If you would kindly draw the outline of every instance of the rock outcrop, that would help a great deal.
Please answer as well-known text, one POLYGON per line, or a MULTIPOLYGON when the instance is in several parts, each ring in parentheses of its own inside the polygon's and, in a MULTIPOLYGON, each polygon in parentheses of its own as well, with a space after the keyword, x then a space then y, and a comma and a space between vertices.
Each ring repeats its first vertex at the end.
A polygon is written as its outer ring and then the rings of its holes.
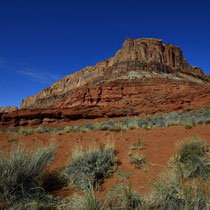
POLYGON ((208 81, 210 82, 210 74, 206 74, 205 76, 208 81))
POLYGON ((9 113, 15 111, 19 110, 18 109, 17 107, 13 106, 7 106, 3 107, 0 107, 0 113, 8 112, 9 113))
POLYGON ((59 81, 46 88, 39 93, 33 96, 29 96, 24 100, 22 102, 20 107, 21 109, 30 108, 45 108, 54 106, 65 100, 73 94, 80 88, 106 84, 114 81, 121 80, 143 79, 150 77, 157 77, 155 76, 176 80, 182 80, 200 83, 207 81, 202 71, 199 67, 193 67, 189 65, 183 55, 182 51, 179 47, 169 44, 163 44, 161 40, 144 38, 133 40, 127 37, 121 49, 112 57, 102 62, 97 63, 95 66, 87 67, 75 73, 65 77, 59 81))
POLYGON ((203 84, 198 84, 181 80, 169 80, 166 78, 146 78, 142 79, 135 79, 130 82, 130 80, 120 80, 102 85, 97 85, 90 87, 84 87, 78 89, 66 99, 54 106, 54 108, 40 109, 21 109, 15 112, 7 113, 0 113, 0 127, 6 128, 9 126, 13 127, 16 126, 28 126, 50 123, 68 122, 73 120, 84 119, 88 119, 108 117, 139 116, 145 116, 145 114, 166 113, 175 111, 198 110, 208 106, 210 108, 210 86, 203 84))

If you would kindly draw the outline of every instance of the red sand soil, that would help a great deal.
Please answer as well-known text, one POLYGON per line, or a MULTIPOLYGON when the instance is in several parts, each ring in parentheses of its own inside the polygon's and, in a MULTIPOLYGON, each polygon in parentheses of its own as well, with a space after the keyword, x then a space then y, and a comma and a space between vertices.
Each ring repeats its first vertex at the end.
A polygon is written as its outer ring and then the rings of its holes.
MULTIPOLYGON (((168 169, 167 164, 169 159, 176 151, 176 143, 179 141, 189 137, 198 136, 210 143, 210 125, 198 125, 191 129, 187 130, 182 126, 172 126, 168 128, 156 128, 149 130, 140 129, 130 130, 124 132, 94 131, 85 133, 81 132, 69 133, 64 133, 61 135, 54 133, 35 134, 26 136, 14 134, 0 134, 0 148, 5 149, 12 144, 8 140, 12 138, 18 138, 13 144, 26 143, 31 147, 38 144, 45 145, 49 144, 51 140, 54 141, 59 145, 56 153, 56 157, 49 170, 53 170, 64 167, 66 163, 71 157, 72 148, 83 146, 86 147, 95 145, 102 145, 112 141, 115 145, 116 152, 120 163, 117 169, 121 169, 123 172, 128 173, 132 172, 134 174, 124 182, 131 183, 134 188, 141 193, 148 192, 151 188, 150 182, 156 180, 161 172, 168 169), (143 165, 141 169, 136 170, 133 165, 130 164, 131 159, 126 155, 130 151, 144 153, 148 164, 143 165), (146 149, 138 151, 139 150, 130 150, 130 146, 138 141, 140 137, 146 149)), ((120 181, 120 176, 115 173, 111 178, 105 180, 102 186, 103 190, 96 193, 101 196, 104 197, 105 193, 111 189, 113 185, 120 181)), ((55 194, 69 196, 72 194, 72 190, 65 188, 55 194)), ((62 125, 59 124, 52 124, 54 128, 62 125)))

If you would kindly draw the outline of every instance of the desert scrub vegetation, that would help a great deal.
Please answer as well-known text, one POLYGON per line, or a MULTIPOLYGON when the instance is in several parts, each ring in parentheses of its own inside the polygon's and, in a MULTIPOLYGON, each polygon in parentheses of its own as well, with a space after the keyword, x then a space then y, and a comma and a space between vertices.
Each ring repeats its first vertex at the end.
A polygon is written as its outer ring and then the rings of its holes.
POLYGON ((117 158, 115 154, 114 145, 110 144, 106 144, 105 146, 100 146, 86 149, 85 151, 84 148, 77 148, 73 151, 72 156, 70 162, 66 167, 64 171, 65 174, 68 178, 71 183, 75 184, 78 188, 83 189, 83 187, 88 185, 90 182, 94 189, 98 188, 101 182, 106 178, 110 177, 111 175, 114 171, 116 167, 117 163, 117 158))
POLYGON ((149 193, 146 197, 147 201, 154 209, 173 210, 201 210, 199 209, 205 210, 209 210, 209 204, 210 194, 208 186, 203 180, 197 179, 188 180, 184 180, 173 170, 171 170, 161 174, 160 178, 157 182, 153 183, 154 190, 149 193))
POLYGON ((134 165, 135 169, 140 169, 141 165, 146 163, 146 159, 144 155, 139 153, 128 152, 127 155, 127 156, 131 158, 133 160, 129 163, 136 165, 135 166, 134 165))
POLYGON ((197 125, 205 125, 210 124, 210 111, 208 107, 206 109, 189 112, 184 111, 167 113, 165 114, 158 114, 148 115, 144 118, 134 117, 130 117, 126 119, 118 121, 111 121, 111 120, 99 123, 99 122, 92 124, 81 125, 69 126, 64 126, 57 128, 44 127, 40 126, 36 129, 32 128, 25 128, 8 130, 4 130, 0 131, 0 134, 15 134, 30 135, 36 133, 56 132, 67 132, 65 133, 74 132, 86 132, 99 130, 103 131, 107 131, 118 132, 128 130, 137 129, 141 128, 142 129, 148 130, 155 127, 167 127, 177 125, 181 125, 186 127, 186 129, 190 129, 197 125))
POLYGON ((9 141, 7 142, 12 143, 16 141, 18 139, 14 137, 7 140, 9 141))
POLYGON ((141 138, 139 138, 137 142, 137 143, 131 145, 130 148, 132 150, 141 150, 145 148, 141 138))
POLYGON ((178 143, 177 146, 177 154, 173 156, 172 157, 169 164, 177 171, 180 175, 181 176, 185 178, 193 178, 199 176, 200 176, 204 179, 207 179, 210 173, 210 145, 206 142, 205 142, 198 137, 194 137, 178 143))
POLYGON ((147 201, 150 205, 155 207, 157 209, 170 209, 177 210, 181 209, 186 210, 208 210, 210 202, 210 195, 208 175, 209 175, 209 144, 203 141, 198 137, 194 137, 178 144, 178 149, 177 154, 173 156, 169 161, 170 170, 167 171, 160 175, 160 179, 153 184, 154 189, 147 196, 147 201))
POLYGON ((114 210, 115 209, 129 210, 140 209, 148 209, 148 207, 143 197, 140 196, 136 191, 132 189, 132 187, 131 182, 128 186, 124 183, 116 183, 113 188, 108 192, 108 196, 107 203, 109 203, 109 208, 114 210))
POLYGON ((70 200, 63 200, 63 202, 59 205, 60 209, 71 210, 92 210, 98 210, 107 209, 105 206, 105 201, 104 203, 101 201, 95 196, 93 187, 91 183, 88 184, 83 186, 82 190, 82 194, 76 194, 76 192, 70 200))
POLYGON ((40 198, 40 200, 45 197, 45 193, 43 189, 40 184, 43 176, 46 172, 47 168, 54 158, 55 146, 51 145, 44 147, 36 147, 29 150, 26 145, 18 145, 14 146, 12 145, 10 151, 9 149, 5 151, 0 150, 0 202, 5 203, 8 205, 18 204, 19 203, 26 199, 30 199, 32 200, 40 198))

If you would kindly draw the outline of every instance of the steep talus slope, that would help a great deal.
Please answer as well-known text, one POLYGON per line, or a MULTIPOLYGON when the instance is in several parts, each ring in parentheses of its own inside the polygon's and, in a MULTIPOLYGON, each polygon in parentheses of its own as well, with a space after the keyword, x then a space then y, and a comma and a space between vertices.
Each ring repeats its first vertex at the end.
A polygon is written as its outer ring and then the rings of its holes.
POLYGON ((52 106, 71 96, 73 92, 74 92, 79 88, 92 85, 108 83, 120 79, 130 79, 150 77, 152 73, 153 75, 162 73, 162 77, 171 77, 168 79, 180 79, 189 80, 200 83, 203 83, 204 75, 201 69, 197 67, 191 67, 183 56, 182 51, 179 47, 169 44, 163 44, 161 40, 157 39, 148 39, 144 38, 133 40, 127 37, 122 47, 114 56, 102 62, 97 63, 95 66, 88 67, 75 73, 65 77, 51 86, 43 90, 39 93, 33 96, 29 96, 24 100, 22 101, 21 108, 44 108, 52 106))

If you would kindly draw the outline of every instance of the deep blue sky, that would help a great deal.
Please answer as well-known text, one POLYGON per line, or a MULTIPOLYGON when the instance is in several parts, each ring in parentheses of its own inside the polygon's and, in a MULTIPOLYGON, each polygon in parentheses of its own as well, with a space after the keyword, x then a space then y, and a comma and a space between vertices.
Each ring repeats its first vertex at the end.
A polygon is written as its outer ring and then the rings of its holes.
POLYGON ((149 0, 145 1, 137 0, 113 0, 99 1, 91 0, 85 1, 79 0, 75 1, 67 0, 0 0, 0 99, 0 106, 13 105, 19 106, 21 102, 26 96, 35 94, 52 83, 63 77, 87 66, 93 65, 114 55, 117 50, 121 47, 126 37, 128 36, 134 39, 143 37, 158 38, 162 39, 164 43, 169 43, 177 45, 183 50, 184 55, 190 64, 201 67, 205 73, 210 73, 210 1, 178 0, 174 1, 166 0, 149 0))

